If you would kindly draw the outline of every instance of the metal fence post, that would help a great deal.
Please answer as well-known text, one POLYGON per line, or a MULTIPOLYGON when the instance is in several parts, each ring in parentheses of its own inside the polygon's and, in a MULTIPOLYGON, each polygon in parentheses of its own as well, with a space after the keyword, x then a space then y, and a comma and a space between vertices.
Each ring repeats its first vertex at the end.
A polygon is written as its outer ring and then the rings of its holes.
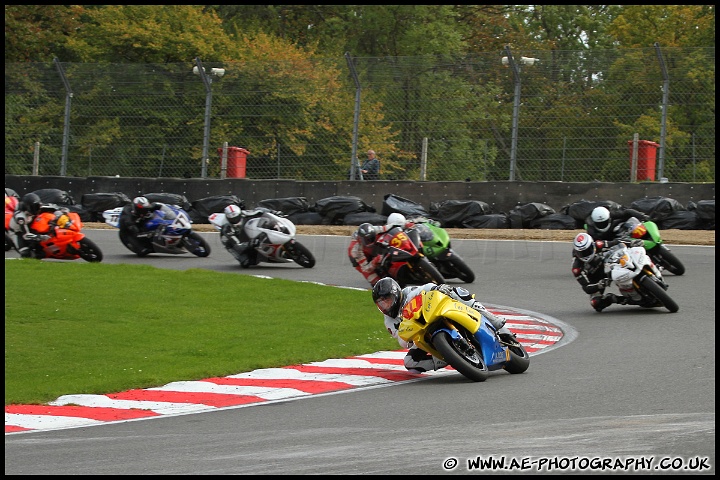
POLYGON ((354 113, 353 136, 351 152, 350 180, 356 180, 356 171, 360 175, 360 179, 362 179, 362 174, 359 168, 357 156, 359 120, 361 101, 361 85, 356 70, 349 52, 345 52, 345 57, 351 74, 355 83, 356 88, 355 99, 354 113))
POLYGON ((206 75, 206 74, 201 61, 198 56, 195 60, 196 62, 196 67, 192 70, 201 77, 206 89, 206 100, 204 124, 204 131, 202 157, 201 178, 207 178, 207 167, 209 160, 208 155, 209 147, 210 125, 210 120, 212 97, 212 88, 211 90, 212 79, 206 75))
POLYGON ((61 167, 60 176, 66 176, 67 170, 69 135, 70 122, 71 100, 73 96, 73 93, 64 71, 57 57, 55 57, 54 62, 56 66, 65 87, 66 93, 64 125, 62 148, 61 167))
POLYGON ((512 56, 509 45, 508 44, 505 48, 507 58, 513 73, 514 87, 514 97, 512 122, 511 145, 510 162, 509 181, 514 181, 515 177, 517 152, 518 132, 518 123, 520 100, 521 84, 519 70, 512 56))
POLYGON ((667 116, 669 89, 669 75, 660 49, 659 42, 654 43, 663 77, 663 91, 662 108, 661 127, 659 147, 658 162, 657 168, 658 178, 664 178, 664 164, 666 132, 667 116))

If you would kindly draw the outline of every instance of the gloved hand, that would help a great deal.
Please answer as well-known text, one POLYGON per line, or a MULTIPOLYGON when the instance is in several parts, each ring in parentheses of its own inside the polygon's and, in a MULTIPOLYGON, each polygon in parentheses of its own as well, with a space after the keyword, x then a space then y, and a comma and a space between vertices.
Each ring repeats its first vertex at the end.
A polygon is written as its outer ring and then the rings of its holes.
POLYGON ((68 216, 64 214, 60 214, 52 223, 51 221, 51 225, 56 225, 60 228, 69 228, 72 223, 68 216))
POLYGON ((597 286, 599 290, 602 290, 610 284, 610 279, 606 278, 604 278, 597 282, 597 286))
POLYGON ((633 247, 644 247, 644 241, 640 239, 633 239, 630 244, 632 248, 633 247))
POLYGON ((449 295, 453 292, 453 288, 449 285, 445 284, 440 284, 435 287, 432 289, 439 291, 445 295, 449 295))
POLYGON ((373 265, 373 268, 377 268, 383 265, 386 259, 386 255, 378 255, 374 257, 373 258, 370 263, 373 265))

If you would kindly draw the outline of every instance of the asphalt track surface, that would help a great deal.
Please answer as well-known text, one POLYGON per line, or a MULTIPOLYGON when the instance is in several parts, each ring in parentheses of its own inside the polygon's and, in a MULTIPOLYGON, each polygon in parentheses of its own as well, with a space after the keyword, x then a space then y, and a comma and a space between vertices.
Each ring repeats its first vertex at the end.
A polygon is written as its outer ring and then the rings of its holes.
MULTIPOLYGON (((433 375, 410 375, 401 371, 401 352, 373 352, 364 360, 407 378, 335 390, 191 412, 86 426, 5 434, 5 474, 309 474, 658 473, 715 474, 715 247, 671 246, 688 270, 681 278, 668 274, 669 292, 681 307, 679 312, 615 305, 598 315, 570 274, 569 244, 562 242, 455 240, 454 245, 478 276, 471 288, 490 309, 552 322, 562 329, 562 339, 533 352, 530 369, 519 376, 496 371, 485 383, 473 383, 449 369, 433 375), (504 467, 477 464, 477 459, 507 462, 504 467)), ((216 234, 207 233, 213 252, 209 258, 155 255, 140 260, 122 247, 114 230, 87 231, 105 253, 105 263, 147 263, 170 269, 206 268, 229 273, 258 275, 366 289, 365 280, 351 267, 345 253, 348 238, 299 236, 318 258, 313 270, 293 265, 268 265, 242 270, 222 248, 216 234)), ((329 359, 332 368, 348 368, 343 359, 329 359)))

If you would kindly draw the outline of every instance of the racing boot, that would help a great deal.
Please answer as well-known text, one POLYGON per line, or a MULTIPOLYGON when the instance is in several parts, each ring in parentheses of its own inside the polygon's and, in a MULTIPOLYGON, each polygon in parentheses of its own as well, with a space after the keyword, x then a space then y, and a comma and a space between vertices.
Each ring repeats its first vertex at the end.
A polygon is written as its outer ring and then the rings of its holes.
POLYGON ((627 304, 627 299, 623 296, 618 296, 612 293, 610 293, 600 296, 592 297, 591 304, 596 311, 600 312, 607 307, 613 304, 627 304))
POLYGON ((242 268, 248 268, 250 265, 250 259, 249 254, 251 249, 249 246, 248 242, 242 242, 232 247, 232 252, 233 254, 240 264, 242 268))
POLYGON ((421 373, 432 370, 437 370, 446 367, 448 364, 444 361, 437 358, 413 345, 409 350, 407 355, 404 358, 404 364, 409 373, 421 373))

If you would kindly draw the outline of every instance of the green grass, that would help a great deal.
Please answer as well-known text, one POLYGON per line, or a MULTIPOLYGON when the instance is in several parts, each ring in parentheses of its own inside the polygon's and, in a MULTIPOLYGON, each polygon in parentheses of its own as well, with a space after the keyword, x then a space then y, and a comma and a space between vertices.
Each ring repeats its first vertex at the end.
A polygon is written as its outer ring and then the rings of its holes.
POLYGON ((196 380, 216 376, 224 376, 261 368, 277 367, 399 348, 395 340, 385 332, 382 316, 372 302, 369 292, 277 279, 268 279, 196 269, 181 271, 159 269, 148 266, 42 261, 26 259, 5 261, 5 404, 43 404, 65 394, 105 394, 129 389, 154 387, 178 380, 196 380))

